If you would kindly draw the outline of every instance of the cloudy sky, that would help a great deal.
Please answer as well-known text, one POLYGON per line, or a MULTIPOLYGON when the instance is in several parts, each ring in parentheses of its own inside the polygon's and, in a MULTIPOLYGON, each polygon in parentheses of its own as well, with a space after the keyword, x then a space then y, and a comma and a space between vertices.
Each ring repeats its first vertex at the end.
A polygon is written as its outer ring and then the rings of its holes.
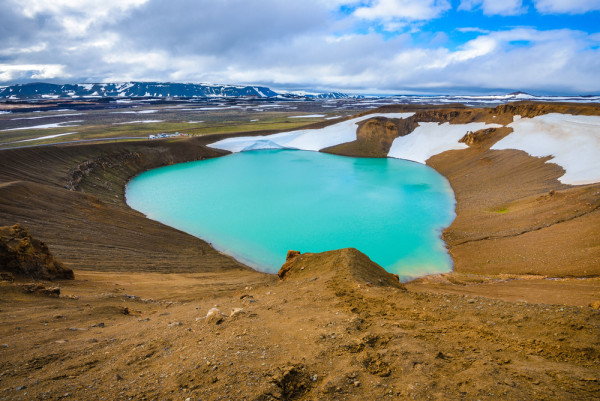
POLYGON ((130 81, 154 81, 253 84, 261 84, 280 89, 341 90, 354 93, 501 93, 517 90, 538 94, 600 94, 600 0, 151 0, 0 0, 0 85, 38 81, 62 83, 130 81))

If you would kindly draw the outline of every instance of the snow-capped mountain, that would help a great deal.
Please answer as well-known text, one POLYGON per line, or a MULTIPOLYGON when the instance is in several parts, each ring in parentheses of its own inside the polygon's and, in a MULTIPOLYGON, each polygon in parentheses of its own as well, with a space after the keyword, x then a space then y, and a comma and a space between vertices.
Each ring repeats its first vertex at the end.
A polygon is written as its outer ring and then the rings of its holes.
POLYGON ((359 99, 365 97, 361 95, 349 95, 344 93, 338 92, 330 92, 326 93, 312 92, 300 90, 294 91, 282 90, 278 92, 281 97, 291 98, 298 97, 296 98, 317 99, 359 99))
POLYGON ((142 82, 128 82, 126 83, 104 83, 82 84, 71 84, 61 85, 45 83, 34 83, 14 85, 0 89, 0 98, 13 99, 52 98, 103 97, 121 97, 125 98, 148 97, 158 98, 169 97, 196 98, 229 97, 245 97, 268 98, 275 97, 279 94, 266 87, 250 86, 211 85, 197 84, 142 82))

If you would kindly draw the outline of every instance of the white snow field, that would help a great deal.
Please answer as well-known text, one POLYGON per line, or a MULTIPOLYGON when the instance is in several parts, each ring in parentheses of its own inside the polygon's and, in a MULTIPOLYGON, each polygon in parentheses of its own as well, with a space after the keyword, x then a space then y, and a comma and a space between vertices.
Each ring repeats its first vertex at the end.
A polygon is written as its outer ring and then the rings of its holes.
POLYGON ((14 128, 0 130, 1 131, 14 131, 19 130, 40 129, 61 128, 78 126, 81 124, 76 124, 74 123, 79 123, 85 121, 83 120, 75 120, 77 121, 72 121, 56 123, 39 125, 33 126, 14 128))
POLYGON ((137 120, 133 121, 123 122, 117 123, 113 123, 113 125, 135 124, 143 124, 158 123, 166 121, 164 120, 137 120))
MULTIPOLYGON (((600 182, 600 116, 580 116, 552 113, 532 118, 521 118, 515 115, 513 123, 508 125, 514 131, 490 148, 496 150, 513 149, 522 150, 535 157, 553 156, 551 162, 560 165, 567 172, 559 179, 563 184, 578 185, 600 182)), ((319 129, 294 131, 264 136, 229 138, 213 143, 208 146, 233 152, 238 152, 262 149, 295 149, 316 151, 343 143, 354 141, 356 137, 356 124, 361 121, 375 117, 402 118, 411 117, 415 113, 380 113, 367 115, 319 129)), ((459 124, 420 122, 418 127, 410 134, 394 139, 387 157, 405 159, 425 164, 430 157, 448 150, 469 148, 466 144, 457 142, 469 131, 474 132, 482 129, 503 127, 498 124, 488 124, 481 122, 459 124)))
POLYGON ((50 118, 67 117, 83 115, 86 113, 71 113, 69 114, 64 114, 48 115, 44 116, 28 117, 13 118, 11 119, 12 121, 19 120, 28 120, 41 119, 50 118))
POLYGON ((533 156, 539 157, 554 156, 550 162, 559 165, 565 169, 565 174, 559 178, 563 184, 578 185, 600 182, 600 116, 581 116, 552 113, 531 118, 516 118, 508 126, 513 128, 514 132, 496 143, 491 149, 515 149, 522 150, 533 156))
POLYGON ((64 136, 69 135, 77 134, 77 132, 70 132, 66 133, 51 135, 44 136, 30 139, 21 140, 13 142, 14 143, 26 142, 33 141, 48 139, 50 139, 64 136))
POLYGON ((415 113, 381 113, 377 114, 371 114, 349 120, 320 129, 310 129, 287 132, 264 136, 245 137, 229 138, 213 143, 207 146, 232 152, 239 152, 251 150, 266 149, 293 149, 317 151, 332 146, 356 140, 357 123, 364 120, 376 117, 399 118, 407 118, 413 116, 415 113))
POLYGON ((288 118, 292 119, 305 118, 319 118, 324 117, 327 115, 319 114, 314 114, 310 115, 306 115, 290 116, 288 118))
POLYGON ((387 157, 404 159, 414 161, 425 164, 426 160, 432 156, 448 150, 461 149, 465 149, 469 146, 458 142, 466 133, 470 131, 474 132, 482 129, 491 128, 498 128, 502 125, 494 124, 487 124, 480 122, 465 124, 453 124, 445 123, 441 124, 429 122, 419 122, 419 126, 411 133, 405 136, 396 138, 393 142, 387 157))
POLYGON ((111 112, 114 114, 151 114, 156 113, 159 111, 157 110, 151 109, 153 110, 149 110, 131 111, 123 111, 111 112))

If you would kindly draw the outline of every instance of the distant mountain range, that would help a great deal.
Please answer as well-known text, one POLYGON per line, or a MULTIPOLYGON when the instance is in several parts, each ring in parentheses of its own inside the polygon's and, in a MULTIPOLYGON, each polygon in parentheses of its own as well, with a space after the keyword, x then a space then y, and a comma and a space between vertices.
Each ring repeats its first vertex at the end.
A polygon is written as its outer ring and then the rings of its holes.
POLYGON ((75 99, 79 98, 90 99, 174 98, 191 99, 219 99, 230 98, 234 99, 313 100, 341 99, 385 99, 386 104, 400 103, 405 104, 439 104, 460 103, 472 106, 498 104, 522 100, 576 102, 600 102, 600 96, 595 95, 587 96, 538 96, 519 91, 506 94, 486 95, 415 95, 357 96, 338 92, 320 93, 301 91, 283 91, 277 92, 267 87, 261 86, 245 86, 150 82, 127 82, 123 83, 102 83, 68 84, 62 85, 46 83, 36 83, 20 84, 4 87, 0 86, 0 100, 55 99, 75 99))
POLYGON ((0 88, 0 99, 9 99, 13 100, 26 99, 95 98, 248 98, 303 98, 326 99, 349 98, 346 94, 336 92, 319 94, 297 93, 278 93, 266 87, 256 86, 238 86, 148 82, 129 82, 125 83, 111 83, 71 84, 61 85, 46 83, 35 83, 21 84, 0 88))

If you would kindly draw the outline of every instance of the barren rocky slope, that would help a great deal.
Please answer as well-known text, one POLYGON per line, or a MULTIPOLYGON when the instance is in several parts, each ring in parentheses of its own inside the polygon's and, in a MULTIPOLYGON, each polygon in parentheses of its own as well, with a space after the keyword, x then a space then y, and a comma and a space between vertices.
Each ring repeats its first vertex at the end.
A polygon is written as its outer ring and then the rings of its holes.
MULTIPOLYGON (((512 132, 512 128, 503 127, 483 130, 468 134, 463 139, 470 149, 447 151, 432 157, 426 162, 450 180, 457 199, 457 218, 444 232, 443 237, 455 262, 454 271, 459 272, 486 274, 533 274, 560 277, 568 276, 593 277, 600 275, 600 184, 577 186, 564 185, 557 180, 565 171, 559 166, 548 162, 551 158, 536 158, 516 150, 490 150, 493 144, 512 132)), ((408 135, 419 122, 448 122, 458 124, 480 121, 506 124, 513 121, 514 114, 529 117, 554 112, 579 115, 599 115, 598 107, 591 105, 516 103, 485 109, 445 108, 430 110, 420 110, 416 107, 401 106, 381 108, 390 112, 415 111, 415 115, 405 120, 373 119, 363 122, 357 130, 357 141, 325 149, 326 152, 355 156, 386 156, 394 137, 408 135)))
POLYGON ((234 260, 217 252, 204 242, 171 228, 147 219, 140 213, 128 208, 124 201, 124 185, 132 177, 143 170, 168 164, 218 156, 224 153, 200 146, 179 142, 167 143, 146 142, 138 143, 29 148, 2 151, 0 179, 4 183, 0 188, 0 225, 20 223, 28 227, 32 235, 48 243, 57 257, 73 268, 82 269, 129 271, 201 271, 231 269, 246 270, 247 268, 234 260))

